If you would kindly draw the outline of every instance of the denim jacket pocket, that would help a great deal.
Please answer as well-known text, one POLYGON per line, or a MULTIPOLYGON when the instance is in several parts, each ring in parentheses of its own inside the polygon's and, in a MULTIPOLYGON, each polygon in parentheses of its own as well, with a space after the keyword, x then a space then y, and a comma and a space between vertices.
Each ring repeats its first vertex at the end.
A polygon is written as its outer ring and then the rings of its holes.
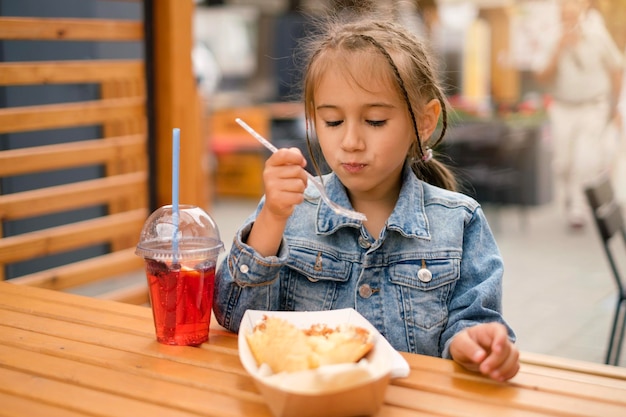
POLYGON ((313 282, 321 280, 326 280, 344 282, 348 280, 352 263, 341 259, 329 249, 309 247, 298 247, 292 246, 290 249, 290 258, 288 263, 288 267, 297 271, 304 275, 307 279, 313 282))
POLYGON ((281 308, 285 310, 320 310, 333 308, 339 286, 349 280, 353 264, 345 260, 340 259, 333 251, 318 248, 297 246, 290 246, 291 255, 287 264, 287 268, 283 269, 280 282, 282 298, 281 308))
POLYGON ((454 258, 446 258, 444 259, 425 259, 425 265, 431 275, 430 280, 420 279, 417 274, 422 267, 422 259, 414 259, 397 263, 390 268, 390 281, 395 284, 395 288, 402 301, 402 308, 405 321, 420 328, 429 329, 446 321, 448 314, 447 306, 449 297, 460 274, 460 259, 454 258))

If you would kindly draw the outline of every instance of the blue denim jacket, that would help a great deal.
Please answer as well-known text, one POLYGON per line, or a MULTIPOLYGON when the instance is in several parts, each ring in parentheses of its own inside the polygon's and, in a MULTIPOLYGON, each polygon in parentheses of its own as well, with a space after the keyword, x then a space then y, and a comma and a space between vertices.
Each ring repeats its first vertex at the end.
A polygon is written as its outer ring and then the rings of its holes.
MULTIPOLYGON (((338 215, 318 198, 313 187, 308 187, 305 201, 296 207, 288 222, 278 256, 262 257, 245 243, 256 214, 252 215, 237 233, 230 252, 218 269, 213 307, 218 323, 237 333, 245 309, 314 311, 352 307, 368 319, 397 350, 449 358, 449 343, 456 333, 475 324, 496 321, 506 324, 501 313, 503 263, 496 243, 479 204, 470 197, 438 188, 418 180, 408 167, 403 172, 404 180, 397 204, 378 238, 373 238, 359 222, 338 215), (430 274, 420 270, 424 265, 430 274)), ((326 188, 331 199, 344 206, 351 207, 345 189, 336 176, 330 174, 325 177, 326 188)), ((510 339, 514 340, 513 331, 509 328, 510 339)))

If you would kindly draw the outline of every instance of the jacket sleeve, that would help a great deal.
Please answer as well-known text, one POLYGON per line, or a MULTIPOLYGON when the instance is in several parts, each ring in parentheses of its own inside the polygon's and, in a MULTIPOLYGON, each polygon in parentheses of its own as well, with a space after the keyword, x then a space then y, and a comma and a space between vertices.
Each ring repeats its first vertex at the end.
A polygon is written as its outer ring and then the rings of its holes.
POLYGON ((440 349, 444 358, 450 358, 450 344, 454 336, 464 329, 482 323, 499 322, 507 326, 510 340, 515 341, 515 334, 502 317, 502 290, 503 262, 495 240, 480 206, 474 212, 467 223, 463 236, 463 250, 460 277, 456 284, 448 307, 449 311, 448 322, 440 341, 440 349))
POLYGON ((232 331, 237 333, 242 317, 247 309, 268 310, 279 310, 279 274, 281 267, 287 262, 288 250, 285 241, 281 243, 277 256, 262 257, 251 247, 245 243, 253 224, 254 219, 250 219, 236 234, 230 251, 220 265, 216 273, 213 310, 219 324, 232 331))

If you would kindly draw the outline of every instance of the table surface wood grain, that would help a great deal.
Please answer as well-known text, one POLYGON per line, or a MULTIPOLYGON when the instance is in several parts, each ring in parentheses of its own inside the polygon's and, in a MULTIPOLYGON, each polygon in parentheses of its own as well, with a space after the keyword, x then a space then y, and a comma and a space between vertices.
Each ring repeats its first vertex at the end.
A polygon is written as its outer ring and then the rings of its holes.
MULTIPOLYGON (((271 417, 271 413, 250 377, 239 362, 236 335, 213 324, 208 342, 198 347, 179 347, 162 345, 156 342, 151 311, 148 307, 127 304, 30 287, 0 281, 0 416, 108 416, 142 416, 159 417, 196 416, 271 417)), ((595 417, 626 416, 626 369, 528 353, 522 353, 522 366, 518 375, 509 382, 499 383, 462 369, 452 361, 420 355, 403 353, 411 368, 409 377, 393 380, 385 395, 385 402, 377 415, 381 417, 453 416, 591 416, 595 417)))

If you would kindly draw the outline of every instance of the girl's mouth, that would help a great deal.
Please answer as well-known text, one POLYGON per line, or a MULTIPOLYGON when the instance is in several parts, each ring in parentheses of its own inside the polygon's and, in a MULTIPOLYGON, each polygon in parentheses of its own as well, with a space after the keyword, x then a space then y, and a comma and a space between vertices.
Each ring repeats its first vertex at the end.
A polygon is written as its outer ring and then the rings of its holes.
POLYGON ((366 166, 366 164, 354 163, 343 163, 342 166, 346 172, 351 173, 357 173, 363 170, 366 166))

